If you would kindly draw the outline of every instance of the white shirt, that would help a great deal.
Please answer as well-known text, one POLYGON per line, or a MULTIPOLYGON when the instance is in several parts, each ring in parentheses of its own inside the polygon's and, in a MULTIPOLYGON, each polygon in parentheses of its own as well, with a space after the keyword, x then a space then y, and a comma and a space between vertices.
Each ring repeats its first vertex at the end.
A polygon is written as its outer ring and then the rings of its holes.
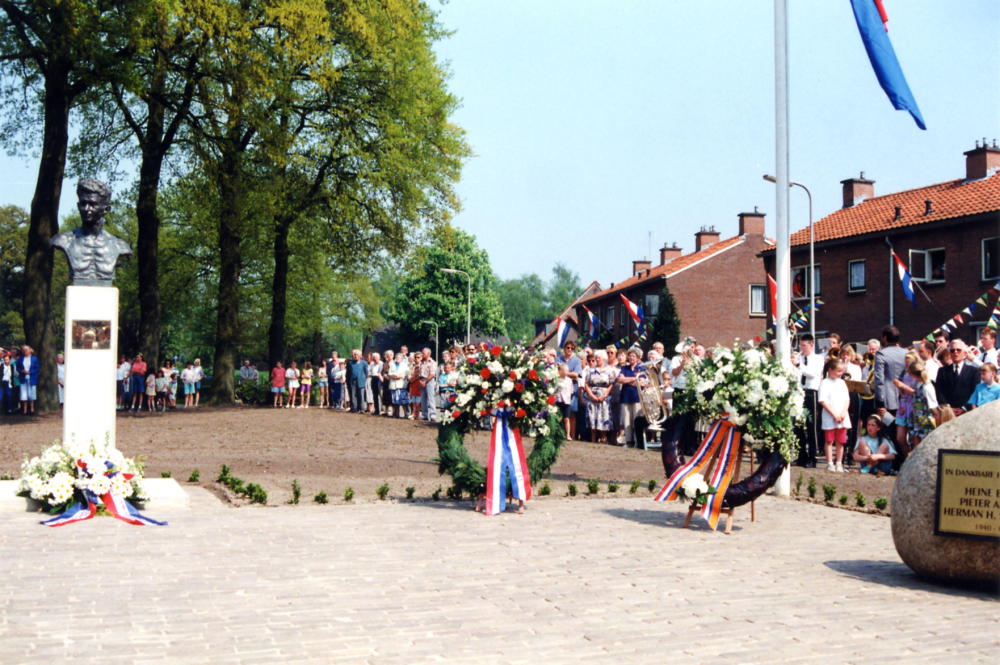
POLYGON ((974 357, 970 355, 967 356, 967 360, 975 367, 980 367, 986 363, 991 363, 997 366, 998 360, 998 350, 995 348, 991 350, 981 353, 974 357))
POLYGON ((925 362, 925 371, 928 377, 928 381, 932 383, 936 381, 937 375, 941 365, 936 359, 932 358, 925 362))
POLYGON ((672 387, 676 390, 685 390, 687 387, 687 380, 686 371, 683 370, 675 375, 674 370, 679 367, 680 367, 683 359, 683 355, 676 355, 671 361, 669 369, 670 370, 670 374, 673 378, 672 387))
POLYGON ((117 374, 117 380, 122 381, 128 377, 131 369, 131 364, 127 361, 118 367, 117 374))
POLYGON ((202 380, 204 376, 203 368, 199 365, 193 365, 193 371, 196 378, 195 379, 196 382, 202 380))
POLYGON ((824 362, 822 357, 815 353, 813 353, 808 356, 802 354, 800 357, 800 363, 798 367, 804 388, 808 390, 818 390, 823 379, 822 377, 824 362))
POLYGON ((7 364, 2 364, 3 368, 2 381, 7 382, 9 385, 12 380, 13 365, 7 364))
MULTIPOLYGON (((849 404, 850 396, 846 383, 840 379, 825 378, 821 381, 819 389, 819 402, 825 405, 838 414, 846 410, 849 404)), ((849 414, 840 424, 824 407, 822 415, 822 429, 829 430, 844 428, 850 429, 851 425, 849 414)))

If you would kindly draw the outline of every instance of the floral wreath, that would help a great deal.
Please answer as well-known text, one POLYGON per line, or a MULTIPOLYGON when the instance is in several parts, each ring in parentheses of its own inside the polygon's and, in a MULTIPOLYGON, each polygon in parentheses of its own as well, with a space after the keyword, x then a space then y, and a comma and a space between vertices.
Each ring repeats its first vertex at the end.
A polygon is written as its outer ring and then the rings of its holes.
POLYGON ((464 436, 475 429, 483 419, 491 415, 507 418, 511 428, 519 430, 524 437, 535 433, 535 445, 526 460, 532 484, 541 478, 554 464, 565 435, 559 412, 554 408, 557 371, 555 367, 546 367, 541 355, 519 346, 494 346, 487 352, 470 357, 457 368, 460 373, 459 384, 454 392, 442 406, 442 418, 437 441, 439 473, 451 475, 454 487, 475 497, 486 483, 486 469, 470 456, 464 444, 464 436))

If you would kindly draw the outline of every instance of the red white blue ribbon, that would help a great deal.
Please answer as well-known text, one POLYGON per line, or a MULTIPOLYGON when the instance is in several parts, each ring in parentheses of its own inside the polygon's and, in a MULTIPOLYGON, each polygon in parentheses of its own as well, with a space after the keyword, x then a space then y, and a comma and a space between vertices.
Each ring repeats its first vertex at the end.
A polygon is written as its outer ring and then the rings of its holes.
MULTIPOLYGON (((41 524, 52 527, 57 527, 90 519, 96 515, 98 501, 102 502, 110 514, 118 519, 137 526, 148 525, 167 526, 168 522, 160 522, 144 516, 130 503, 118 493, 110 491, 99 497, 88 489, 84 491, 86 506, 81 501, 72 505, 60 515, 55 518, 41 522, 41 524)), ((123 478, 129 481, 133 478, 133 474, 122 474, 123 478)), ((80 468, 88 471, 82 460, 77 463, 80 468)), ((121 472, 112 472, 109 477, 113 477, 121 472)), ((110 463, 106 463, 108 467, 112 468, 110 463)))
POLYGON ((495 419, 491 438, 487 474, 487 481, 485 515, 494 515, 504 512, 506 505, 506 483, 509 476, 514 498, 526 501, 531 497, 530 478, 520 432, 509 425, 509 413, 501 409, 493 409, 495 419))

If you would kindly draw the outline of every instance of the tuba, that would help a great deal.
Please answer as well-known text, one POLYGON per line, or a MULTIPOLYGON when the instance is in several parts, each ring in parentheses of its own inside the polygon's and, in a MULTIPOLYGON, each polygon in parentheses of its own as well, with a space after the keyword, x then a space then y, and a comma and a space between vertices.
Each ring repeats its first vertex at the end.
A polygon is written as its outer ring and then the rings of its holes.
POLYGON ((865 353, 864 357, 865 365, 870 368, 865 381, 868 386, 868 394, 862 394, 861 398, 865 400, 870 400, 874 399, 874 367, 875 353, 869 351, 865 353))
POLYGON ((647 429, 654 432, 662 431, 662 423, 666 421, 668 414, 663 399, 660 375, 663 358, 658 360, 641 363, 637 366, 636 386, 639 393, 641 405, 645 416, 649 424, 647 429))
POLYGON ((841 352, 840 346, 836 348, 833 348, 828 351, 827 356, 828 359, 839 359, 841 352))

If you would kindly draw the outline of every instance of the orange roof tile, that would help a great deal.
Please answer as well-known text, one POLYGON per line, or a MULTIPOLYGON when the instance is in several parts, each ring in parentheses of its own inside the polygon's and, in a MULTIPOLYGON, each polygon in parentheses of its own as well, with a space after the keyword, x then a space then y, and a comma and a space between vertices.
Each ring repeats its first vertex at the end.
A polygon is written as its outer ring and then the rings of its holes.
MULTIPOLYGON (((839 210, 814 223, 815 243, 824 241, 897 229, 933 222, 1000 210, 1000 174, 974 181, 957 180, 872 198, 852 207, 839 210), (925 214, 925 202, 928 198, 931 202, 932 213, 925 214), (896 205, 901 207, 901 219, 894 221, 896 205)), ((792 246, 809 244, 809 229, 807 227, 791 235, 790 242, 792 246)))
POLYGON ((644 270, 638 275, 634 275, 628 279, 596 294, 583 301, 584 303, 626 290, 640 283, 662 277, 667 278, 676 273, 699 262, 740 244, 745 240, 741 235, 716 243, 700 251, 685 255, 673 260, 666 264, 651 268, 647 276, 644 270))

